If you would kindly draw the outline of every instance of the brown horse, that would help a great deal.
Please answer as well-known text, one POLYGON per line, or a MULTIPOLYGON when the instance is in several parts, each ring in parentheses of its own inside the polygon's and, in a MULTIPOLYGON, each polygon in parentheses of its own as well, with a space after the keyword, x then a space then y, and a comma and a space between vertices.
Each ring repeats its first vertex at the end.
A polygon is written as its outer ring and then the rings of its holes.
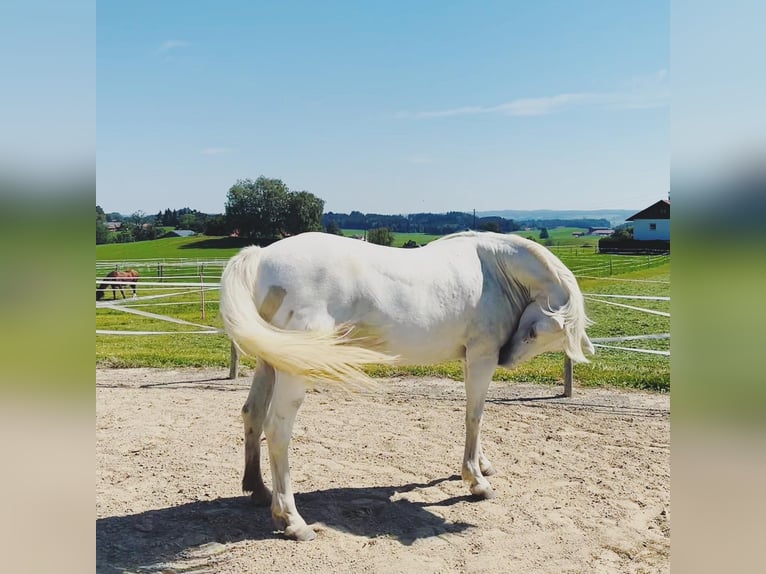
POLYGON ((105 296, 105 291, 111 287, 114 299, 116 300, 116 291, 119 290, 122 294, 123 300, 125 296, 124 288, 126 285, 132 289, 133 295, 135 298, 137 289, 137 280, 140 274, 134 269, 130 269, 126 271, 113 271, 104 277, 105 281, 98 286, 96 294, 96 300, 102 300, 105 296))

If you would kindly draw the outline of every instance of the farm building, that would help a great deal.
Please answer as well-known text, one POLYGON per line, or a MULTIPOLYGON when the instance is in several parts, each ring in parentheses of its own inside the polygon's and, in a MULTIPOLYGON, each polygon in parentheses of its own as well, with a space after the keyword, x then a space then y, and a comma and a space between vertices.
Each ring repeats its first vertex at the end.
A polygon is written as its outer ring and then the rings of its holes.
POLYGON ((633 233, 634 239, 640 241, 659 240, 670 241, 670 201, 663 199, 626 219, 633 222, 633 233))

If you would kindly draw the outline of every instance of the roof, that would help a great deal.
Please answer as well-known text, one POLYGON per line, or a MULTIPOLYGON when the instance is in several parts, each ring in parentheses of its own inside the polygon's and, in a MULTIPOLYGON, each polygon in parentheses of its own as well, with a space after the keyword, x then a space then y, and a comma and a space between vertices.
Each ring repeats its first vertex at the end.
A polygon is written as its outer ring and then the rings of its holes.
POLYGON ((658 201, 654 204, 626 219, 628 221, 651 219, 670 219, 670 201, 663 199, 658 201))
POLYGON ((169 232, 169 234, 176 235, 180 237, 187 237, 195 235, 197 233, 191 230, 180 230, 176 229, 169 232))

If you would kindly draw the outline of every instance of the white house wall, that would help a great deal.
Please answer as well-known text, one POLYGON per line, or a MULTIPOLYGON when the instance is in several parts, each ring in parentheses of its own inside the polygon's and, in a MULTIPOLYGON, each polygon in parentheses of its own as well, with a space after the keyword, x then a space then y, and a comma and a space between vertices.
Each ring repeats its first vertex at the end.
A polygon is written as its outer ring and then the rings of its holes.
POLYGON ((670 219, 659 219, 655 220, 649 219, 633 220, 633 230, 634 239, 639 240, 670 240, 670 219), (650 229, 650 224, 655 224, 657 229, 650 229))

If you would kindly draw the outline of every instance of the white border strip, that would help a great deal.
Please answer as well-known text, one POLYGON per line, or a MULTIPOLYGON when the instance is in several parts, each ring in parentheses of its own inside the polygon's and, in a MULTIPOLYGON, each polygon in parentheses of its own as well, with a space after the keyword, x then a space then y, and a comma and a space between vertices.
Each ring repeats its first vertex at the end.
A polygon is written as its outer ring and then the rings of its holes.
POLYGON ((225 332, 221 330, 188 331, 131 331, 109 330, 100 330, 96 329, 96 335, 171 335, 203 334, 222 334, 225 332))
MULTIPOLYGON (((103 300, 96 303, 96 308, 122 308, 124 302, 136 302, 156 299, 188 294, 193 293, 197 294, 197 291, 186 290, 186 291, 170 293, 166 293, 154 295, 138 297, 134 297, 129 299, 117 299, 103 300)), ((213 288, 208 290, 214 290, 213 288)))
POLYGON ((648 296, 634 295, 612 294, 587 293, 583 293, 584 296, 589 296, 609 298, 627 299, 642 300, 665 301, 670 301, 670 296, 648 296))
POLYGON ((159 282, 137 281, 113 280, 102 280, 96 279, 96 285, 107 284, 113 284, 125 286, 130 286, 137 283, 142 287, 150 286, 179 287, 197 287, 220 288, 220 282, 198 282, 194 283, 190 282, 177 282, 171 281, 159 282))
POLYGON ((594 343, 595 348, 596 347, 619 350, 659 355, 666 356, 670 356, 670 351, 657 350, 647 349, 633 348, 627 347, 606 345, 602 344, 594 343))
POLYGON ((663 284, 670 285, 670 281, 660 280, 647 280, 635 279, 612 277, 605 277, 582 275, 578 273, 573 271, 577 278, 588 279, 605 280, 618 281, 629 282, 648 283, 663 284))
POLYGON ((594 343, 598 343, 619 342, 623 341, 646 340, 655 340, 670 339, 670 333, 663 333, 661 334, 655 334, 639 335, 629 336, 613 337, 593 338, 589 339, 594 343))
POLYGON ((670 318, 670 313, 649 309, 628 305, 597 299, 590 297, 585 297, 585 299, 590 301, 602 303, 618 307, 630 309, 666 317, 670 318))
POLYGON ((145 311, 125 306, 113 306, 110 308, 117 310, 142 316, 178 324, 193 326, 209 330, 215 328, 208 325, 204 325, 166 316, 145 311))

